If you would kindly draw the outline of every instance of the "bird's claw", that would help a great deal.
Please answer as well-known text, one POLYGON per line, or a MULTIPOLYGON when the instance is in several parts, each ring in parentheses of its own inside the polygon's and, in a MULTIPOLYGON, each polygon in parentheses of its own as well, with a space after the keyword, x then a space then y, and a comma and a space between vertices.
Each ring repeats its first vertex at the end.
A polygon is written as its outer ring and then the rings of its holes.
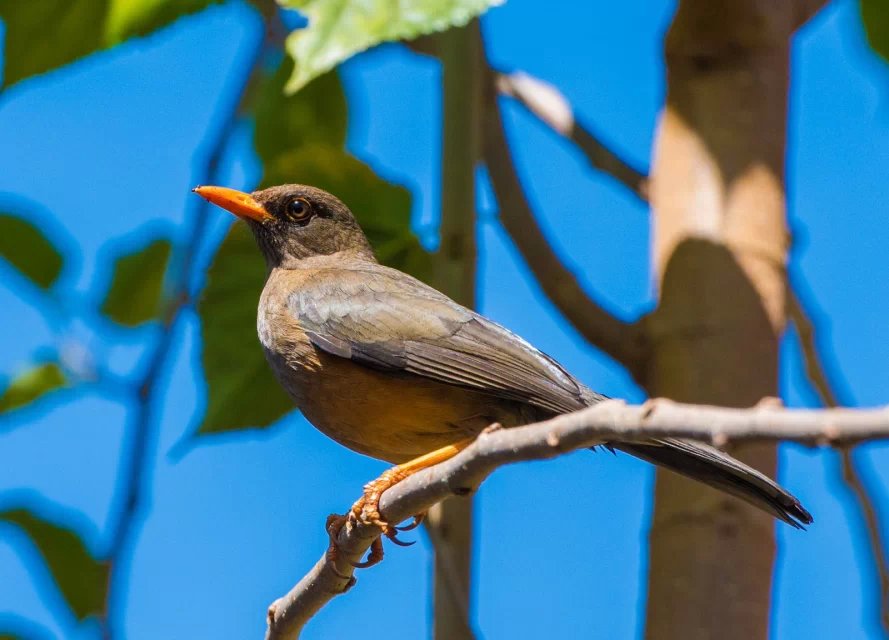
POLYGON ((384 551, 381 537, 377 537, 372 541, 370 549, 370 553, 365 561, 351 563, 354 568, 363 569, 371 567, 382 561, 384 557, 384 551))
MULTIPOLYGON (((425 513, 414 516, 413 522, 403 527, 393 526, 383 520, 379 511, 379 503, 382 493, 408 475, 396 467, 386 471, 377 479, 365 485, 362 498, 355 502, 346 515, 331 514, 327 519, 326 526, 330 542, 326 558, 334 574, 343 579, 350 580, 345 589, 350 588, 355 580, 354 576, 343 574, 336 568, 336 561, 339 551, 336 539, 343 527, 348 522, 377 526, 386 537, 396 544, 403 547, 412 546, 416 541, 405 542, 399 539, 397 534, 401 531, 409 531, 416 528, 423 520, 425 513)), ((384 556, 384 551, 381 537, 376 537, 372 543, 366 560, 358 562, 350 561, 352 567, 362 569, 370 567, 381 562, 384 556)))
POLYGON ((391 541, 395 544, 402 547, 408 547, 414 545, 416 541, 404 541, 398 538, 399 528, 397 527, 393 527, 383 534, 391 541))
POLYGON ((402 532, 407 532, 416 529, 424 520, 426 516, 426 512, 425 511, 421 513, 413 516, 413 520, 411 524, 402 526, 398 526, 394 527, 397 531, 402 532))
POLYGON ((383 493, 410 474, 399 467, 393 467, 384 472, 380 477, 365 485, 362 498, 355 502, 349 513, 359 522, 366 525, 373 525, 379 527, 386 536, 391 528, 390 524, 382 519, 379 509, 379 503, 383 493))

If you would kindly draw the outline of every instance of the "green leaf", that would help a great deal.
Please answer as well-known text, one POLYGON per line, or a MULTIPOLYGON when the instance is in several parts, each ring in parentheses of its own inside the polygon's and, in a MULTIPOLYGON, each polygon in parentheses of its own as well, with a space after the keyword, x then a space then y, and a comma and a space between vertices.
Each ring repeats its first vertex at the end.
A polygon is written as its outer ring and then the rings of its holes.
POLYGON ((40 229, 23 218, 7 214, 0 214, 0 255, 34 283, 44 289, 48 289, 57 279, 63 267, 63 258, 61 253, 45 236, 40 229))
POLYGON ((885 61, 889 62, 889 3, 885 0, 861 0, 860 9, 868 42, 871 46, 885 61))
POLYGON ((109 46, 114 45, 135 36, 144 36, 165 26, 186 15, 199 12, 214 4, 219 4, 223 0, 111 0, 104 28, 104 43, 109 46))
POLYGON ((222 0, 0 0, 0 17, 6 25, 3 86, 9 86, 25 78, 52 70, 95 52, 117 44, 133 36, 144 36, 165 26, 183 16, 200 11, 222 0))
POLYGON ((279 154, 307 143, 322 142, 339 147, 345 144, 347 129, 347 103, 337 72, 327 73, 315 79, 295 95, 285 96, 284 88, 293 71, 293 60, 285 57, 275 73, 266 77, 260 86, 253 109, 256 122, 254 136, 254 143, 257 153, 264 163, 272 161, 279 154))
POLYGON ((23 79, 69 63, 102 47, 102 32, 107 0, 0 0, 0 16, 5 24, 4 74, 3 79, 4 86, 9 86, 23 79))
POLYGON ((161 309, 164 279, 171 251, 171 242, 167 239, 162 238, 154 240, 144 247, 135 252, 118 256, 114 261, 112 281, 100 310, 117 323, 132 327, 156 318, 161 309))
POLYGON ((55 363, 45 363, 33 367, 13 378, 0 395, 0 414, 20 408, 29 404, 49 393, 65 386, 67 382, 66 376, 60 367, 55 363))
POLYGON ((55 520, 50 520, 28 508, 17 508, 0 511, 0 522, 5 522, 17 527, 24 533, 37 550, 65 601, 77 618, 82 620, 91 615, 99 614, 103 608, 108 577, 108 564, 92 555, 79 535, 74 529, 55 520))
POLYGON ((308 17, 309 26, 289 34, 285 47, 297 64, 287 87, 287 92, 295 92, 313 78, 333 68, 353 55, 385 41, 415 38, 420 35, 441 31, 453 26, 462 26, 492 6, 501 4, 504 0, 278 0, 282 5, 299 11, 308 17))
POLYGON ((411 273, 419 278, 428 280, 432 270, 431 256, 422 246, 410 228, 411 196, 407 188, 389 183, 379 177, 370 167, 341 149, 325 145, 305 145, 281 155, 265 168, 264 184, 283 184, 297 181, 324 189, 336 195, 352 210, 368 237, 378 258, 382 263, 411 273))
POLYGON ((266 276, 264 261, 246 224, 238 222, 233 225, 216 255, 208 273, 208 281, 198 308, 203 334, 203 365, 208 387, 208 407, 197 434, 205 434, 245 428, 269 426, 293 408, 293 403, 276 381, 265 359, 256 331, 256 314, 259 298, 266 276))

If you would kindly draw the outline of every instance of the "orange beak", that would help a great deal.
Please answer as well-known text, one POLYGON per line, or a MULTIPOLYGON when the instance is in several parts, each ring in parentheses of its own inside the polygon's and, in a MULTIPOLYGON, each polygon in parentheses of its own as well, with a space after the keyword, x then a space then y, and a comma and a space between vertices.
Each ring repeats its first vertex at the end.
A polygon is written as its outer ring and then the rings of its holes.
POLYGON ((199 186, 191 190, 203 198, 241 218, 261 222, 272 217, 261 204, 248 194, 234 189, 216 186, 199 186))

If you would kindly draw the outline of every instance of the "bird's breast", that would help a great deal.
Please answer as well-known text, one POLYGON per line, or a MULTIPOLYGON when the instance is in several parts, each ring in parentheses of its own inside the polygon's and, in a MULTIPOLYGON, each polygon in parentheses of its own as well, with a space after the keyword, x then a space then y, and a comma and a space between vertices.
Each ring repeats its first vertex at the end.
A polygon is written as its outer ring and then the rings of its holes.
POLYGON ((268 361, 276 377, 306 418, 317 428, 336 441, 358 452, 392 462, 404 461, 476 434, 494 421, 508 426, 529 421, 519 405, 450 385, 438 383, 422 377, 398 372, 380 371, 319 350, 312 344, 294 313, 288 308, 288 298, 294 284, 270 280, 261 297, 257 318, 257 331, 268 361))
POLYGON ((297 317, 288 310, 287 288, 269 286, 271 279, 261 295, 257 316, 257 333, 267 359, 280 383, 300 405, 307 379, 316 374, 321 366, 318 352, 300 325, 297 317))

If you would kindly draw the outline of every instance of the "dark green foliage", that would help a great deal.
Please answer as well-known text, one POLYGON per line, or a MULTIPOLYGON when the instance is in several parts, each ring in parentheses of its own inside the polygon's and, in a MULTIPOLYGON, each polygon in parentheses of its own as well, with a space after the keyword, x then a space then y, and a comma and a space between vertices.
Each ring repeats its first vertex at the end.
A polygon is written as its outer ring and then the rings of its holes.
POLYGON ((88 549, 80 536, 73 528, 46 518, 31 508, 24 507, 0 511, 0 523, 4 522, 17 528, 24 534, 36 550, 67 605, 79 620, 100 613, 103 609, 108 578, 108 565, 94 556, 88 549))
POLYGON ((143 36, 167 25, 182 16, 197 12, 222 0, 0 0, 0 15, 6 27, 3 86, 8 86, 28 77, 49 71, 135 36, 143 36))
POLYGON ((885 61, 889 62, 889 2, 885 0, 861 0, 860 8, 867 38, 871 46, 885 61))
POLYGON ((64 265, 62 254, 45 236, 40 229, 23 218, 7 214, 0 214, 0 257, 5 259, 35 284, 44 289, 49 288, 57 279, 64 265))
POLYGON ((12 378, 0 394, 0 413, 8 412, 25 406, 49 393, 65 386, 67 381, 64 373, 58 365, 50 362, 37 365, 12 378))
POLYGON ((110 0, 0 0, 0 15, 6 26, 6 45, 4 53, 4 68, 3 85, 8 86, 30 76, 42 73, 69 63, 102 47, 104 19, 110 0))
POLYGON ((138 251, 115 257, 112 280, 100 310, 117 323, 132 327, 156 318, 160 313, 163 300, 163 286, 171 251, 171 242, 167 239, 162 238, 154 240, 138 251))
POLYGON ((208 401, 206 413, 198 433, 208 433, 269 425, 294 407, 274 378, 262 352, 256 332, 256 311, 260 293, 265 279, 265 264, 245 223, 235 223, 215 256, 199 307, 203 336, 202 360, 208 387, 208 401))

